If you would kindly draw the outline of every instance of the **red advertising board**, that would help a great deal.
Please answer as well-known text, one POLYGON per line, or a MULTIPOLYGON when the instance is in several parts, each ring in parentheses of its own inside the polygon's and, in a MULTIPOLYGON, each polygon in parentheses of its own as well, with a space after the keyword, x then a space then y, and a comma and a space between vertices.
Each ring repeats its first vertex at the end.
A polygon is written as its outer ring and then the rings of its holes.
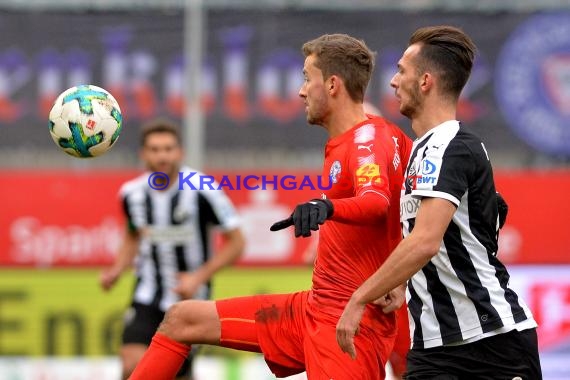
MULTIPOLYGON (((23 171, 5 170, 0 173, 0 266, 95 266, 109 264, 112 260, 124 229, 117 192, 122 183, 138 174, 136 171, 23 171)), ((500 172, 496 174, 497 189, 504 195, 510 206, 508 222, 500 235, 499 255, 508 263, 569 263, 570 234, 565 231, 570 209, 563 192, 570 187, 570 171, 542 172, 524 171, 512 173, 500 172)), ((285 172, 281 171, 213 173, 219 179, 226 175, 234 189, 227 191, 240 213, 248 243, 241 265, 304 265, 316 239, 295 239, 290 230, 271 233, 268 228, 272 223, 289 215, 296 203, 320 196, 315 173, 285 172), (261 180, 250 181, 248 186, 244 186, 244 178, 247 174, 270 179, 277 178, 276 186, 268 183, 264 191, 261 180), (307 186, 300 187, 303 177, 309 174, 315 189, 307 186), (291 188, 295 180, 294 190, 282 187, 285 182, 291 188), (287 182, 280 181, 287 176, 291 176, 287 182), (249 190, 257 185, 261 188, 249 190)))
MULTIPOLYGON (((84 266, 105 265, 111 263, 125 227, 118 196, 120 185, 140 173, 134 171, 0 171, 0 266, 84 266)), ((304 254, 314 239, 295 239, 290 231, 270 232, 268 227, 276 221, 289 216, 294 205, 308 199, 319 197, 320 192, 306 187, 298 191, 299 183, 289 190, 283 188, 278 181, 275 186, 268 182, 263 191, 263 183, 254 177, 246 183, 243 178, 248 175, 262 178, 263 173, 237 173, 214 173, 217 179, 226 176, 235 190, 227 191, 239 211, 247 241, 247 248, 241 264, 297 265, 305 263, 304 254)), ((271 181, 276 175, 279 180, 291 175, 285 186, 293 187, 292 181, 299 181, 306 173, 273 172, 264 176, 271 181)), ((316 176, 312 176, 313 181, 316 186, 316 176)), ((186 187, 183 191, 194 191, 186 187)))
POLYGON ((495 178, 497 190, 503 194, 509 205, 509 211, 507 223, 500 234, 499 253, 504 262, 511 263, 531 264, 536 263, 541 264, 570 263, 570 234, 568 228, 570 212, 570 205, 567 194, 570 187, 570 170, 528 171, 501 171, 495 174, 495 178))
POLYGON ((117 195, 118 188, 132 173, 123 172, 73 171, 36 171, 0 171, 0 203, 0 265, 36 266, 96 265, 110 262, 124 230, 121 226, 120 206, 117 195))

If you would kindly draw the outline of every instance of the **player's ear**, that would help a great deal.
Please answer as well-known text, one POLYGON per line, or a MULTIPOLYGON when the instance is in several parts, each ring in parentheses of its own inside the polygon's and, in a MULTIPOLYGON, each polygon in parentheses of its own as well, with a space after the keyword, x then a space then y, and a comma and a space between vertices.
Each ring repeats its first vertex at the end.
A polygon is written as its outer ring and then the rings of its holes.
POLYGON ((331 75, 328 80, 327 79, 326 86, 327 90, 331 96, 333 96, 337 94, 340 88, 342 82, 340 78, 341 77, 339 77, 335 75, 331 75))
POLYGON ((435 79, 433 75, 427 72, 420 76, 420 89, 423 91, 427 91, 431 89, 433 87, 434 83, 434 79, 435 79))

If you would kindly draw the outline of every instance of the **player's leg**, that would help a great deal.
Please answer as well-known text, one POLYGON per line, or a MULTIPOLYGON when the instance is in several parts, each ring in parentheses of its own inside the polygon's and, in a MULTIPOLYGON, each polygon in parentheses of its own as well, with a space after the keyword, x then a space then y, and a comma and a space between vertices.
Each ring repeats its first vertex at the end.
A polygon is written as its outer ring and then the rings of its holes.
POLYGON ((303 372, 305 369, 303 347, 303 317, 305 310, 307 291, 289 294, 269 295, 260 295, 249 297, 243 297, 218 301, 217 306, 222 328, 220 345, 225 347, 256 352, 262 352, 269 367, 274 374, 279 377, 284 377, 303 372))
POLYGON ((122 345, 120 349, 121 371, 122 374, 121 379, 124 380, 128 379, 137 364, 141 359, 148 348, 148 344, 127 343, 122 345))
POLYGON ((170 307, 152 340, 150 345, 131 376, 130 380, 173 380, 189 354, 192 344, 219 344, 221 331, 220 324, 214 301, 185 300, 177 303, 170 307))
POLYGON ((126 380, 130 375, 146 351, 152 339, 152 338, 163 318, 164 312, 154 307, 137 303, 133 303, 130 308, 126 311, 124 319, 124 328, 122 336, 122 344, 120 352, 122 379, 126 380))
POLYGON ((219 301, 205 301, 189 300, 180 302, 172 306, 167 313, 144 356, 137 366, 130 379, 135 380, 172 380, 188 354, 192 344, 210 344, 257 352, 263 351, 269 366, 277 374, 294 374, 304 371, 302 348, 302 341, 294 339, 300 336, 294 315, 301 314, 301 308, 307 300, 305 292, 286 295, 263 295, 219 301))
POLYGON ((191 351, 187 359, 183 363, 181 367, 176 375, 176 380, 193 380, 193 365, 197 354, 199 350, 199 346, 193 346, 191 351))

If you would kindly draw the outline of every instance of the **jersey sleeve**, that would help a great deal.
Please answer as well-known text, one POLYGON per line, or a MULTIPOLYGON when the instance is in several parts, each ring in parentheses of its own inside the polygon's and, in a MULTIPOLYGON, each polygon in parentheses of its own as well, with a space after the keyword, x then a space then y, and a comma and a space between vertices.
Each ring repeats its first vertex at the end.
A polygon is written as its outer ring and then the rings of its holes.
POLYGON ((394 152, 395 146, 383 125, 377 126, 367 124, 358 128, 355 132, 352 149, 349 149, 348 170, 354 190, 354 197, 332 200, 334 208, 333 220, 346 222, 367 223, 376 221, 385 214, 390 204, 391 195, 388 171, 389 152, 394 152))
POLYGON ((134 222, 132 213, 131 208, 127 194, 119 194, 120 199, 122 207, 122 210, 125 217, 127 230, 128 232, 133 233, 137 231, 137 228, 134 222))
MULTIPOLYGON (((200 190, 199 196, 200 198, 201 222, 219 226, 222 230, 227 231, 240 227, 240 222, 239 217, 232 202, 223 190, 209 189, 205 190, 200 190)), ((217 183, 214 188, 218 188, 217 183)))
POLYGON ((458 207, 462 197, 468 188, 468 180, 473 170, 474 164, 474 160, 470 151, 465 144, 453 140, 447 145, 435 145, 427 148, 418 166, 418 172, 415 182, 415 187, 412 191, 412 196, 417 197, 433 197, 447 199, 458 207))

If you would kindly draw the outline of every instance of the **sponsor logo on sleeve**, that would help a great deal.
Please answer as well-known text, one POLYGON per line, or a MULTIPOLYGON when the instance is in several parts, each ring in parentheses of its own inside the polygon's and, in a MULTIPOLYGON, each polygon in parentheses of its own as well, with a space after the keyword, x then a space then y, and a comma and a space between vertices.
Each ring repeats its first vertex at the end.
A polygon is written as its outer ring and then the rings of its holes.
POLYGON ((356 172, 357 182, 360 185, 365 186, 369 186, 373 184, 381 184, 380 168, 378 164, 370 163, 372 164, 367 164, 359 167, 356 172))
POLYGON ((406 186, 410 191, 418 188, 418 185, 429 185, 434 186, 437 182, 437 173, 438 168, 436 164, 431 161, 427 159, 423 159, 419 164, 419 173, 416 168, 416 164, 412 163, 410 166, 406 180, 406 186))
POLYGON ((436 165, 429 160, 428 159, 424 159, 422 162, 422 174, 424 175, 428 175, 433 174, 436 170, 436 165))
POLYGON ((368 152, 372 152, 371 149, 372 148, 374 144, 372 142, 371 144, 365 145, 359 145, 357 146, 357 150, 367 150, 368 152))
POLYGON ((336 160, 332 164, 330 168, 329 175, 333 183, 337 183, 342 170, 341 166, 340 161, 336 160))
POLYGON ((407 176, 405 181, 406 191, 409 192, 415 189, 416 185, 416 181, 417 175, 415 164, 414 162, 411 162, 408 171, 407 176))
POLYGON ((394 167, 394 170, 398 170, 397 169, 400 164, 401 160, 399 153, 399 149, 398 138, 394 136, 392 136, 393 142, 394 140, 395 150, 392 162, 394 167))
POLYGON ((416 187, 421 184, 434 186, 437 182, 437 165, 428 159, 423 159, 420 164, 421 168, 420 173, 416 179, 416 187))
POLYGON ((400 218, 401 222, 411 219, 415 218, 421 202, 421 200, 417 198, 414 198, 409 194, 402 196, 400 202, 400 218))

